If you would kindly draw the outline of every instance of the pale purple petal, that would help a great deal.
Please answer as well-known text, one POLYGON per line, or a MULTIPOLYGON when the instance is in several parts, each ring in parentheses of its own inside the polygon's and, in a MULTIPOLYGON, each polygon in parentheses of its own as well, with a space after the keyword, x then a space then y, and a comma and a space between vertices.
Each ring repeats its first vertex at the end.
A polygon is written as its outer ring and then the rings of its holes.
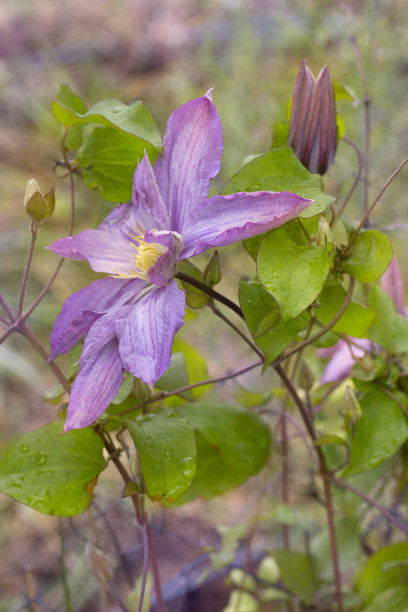
POLYGON ((148 274, 150 281, 156 285, 161 286, 165 285, 173 277, 177 270, 177 265, 183 246, 183 242, 182 237, 176 232, 156 231, 147 231, 144 237, 147 243, 158 243, 167 248, 167 252, 160 256, 155 263, 150 267, 148 274))
POLYGON ((150 161, 146 153, 143 160, 138 165, 134 174, 133 183, 133 194, 132 198, 138 222, 144 229, 152 229, 161 230, 170 228, 170 218, 168 210, 160 192, 150 161))
POLYGON ((344 340, 340 340, 335 346, 330 349, 320 349, 318 353, 321 357, 327 356, 322 351, 336 349, 326 366, 320 381, 321 385, 329 382, 340 381, 347 377, 352 368, 356 362, 356 359, 362 358, 365 354, 371 348, 371 344, 369 340, 365 339, 350 338, 354 344, 349 344, 344 340))
POLYGON ((99 226, 100 230, 118 231, 125 239, 128 239, 129 233, 131 231, 135 231, 135 228, 137 228, 138 220, 136 213, 136 208, 133 203, 128 203, 126 204, 121 204, 115 207, 99 226))
POLYGON ((398 313, 406 317, 404 303, 404 291, 403 282, 399 266, 397 260, 393 257, 387 269, 381 279, 381 285, 384 290, 393 300, 398 313))
POLYGON ((150 385, 154 384, 170 364, 171 351, 174 335, 183 323, 185 307, 185 297, 184 292, 178 289, 176 281, 172 280, 166 287, 155 288, 143 295, 131 309, 127 318, 121 320, 116 323, 116 329, 119 340, 119 349, 124 368, 150 385))
POLYGON ((71 391, 67 417, 64 427, 64 431, 86 427, 91 424, 104 412, 116 395, 122 383, 123 378, 122 363, 119 355, 117 338, 114 338, 100 349, 94 353, 87 359, 83 361, 71 391))
POLYGON ((131 245, 130 240, 126 240, 118 231, 100 230, 86 230, 75 236, 69 237, 58 240, 48 247, 52 251, 63 257, 76 260, 87 260, 94 271, 99 272, 104 272, 110 274, 127 274, 135 255, 135 250, 131 245))
POLYGON ((92 326, 87 334, 80 360, 81 363, 113 339, 116 338, 116 330, 115 326, 116 322, 127 316, 133 305, 125 305, 113 308, 98 318, 92 326))
POLYGON ((169 212, 172 229, 184 236, 184 229, 188 226, 192 209, 202 200, 208 197, 210 179, 217 175, 220 169, 222 150, 222 132, 218 113, 209 95, 192 100, 181 106, 172 114, 168 121, 166 133, 164 137, 164 158, 160 156, 153 166, 158 185, 169 212))
POLYGON ((295 217, 303 210, 313 202, 288 192, 264 192, 242 192, 225 196, 216 196, 200 203, 194 210, 188 227, 183 235, 184 241, 184 249, 180 258, 185 258, 197 255, 214 246, 223 246, 240 240, 247 239, 264 232, 282 225, 295 217))
POLYGON ((147 283, 138 279, 125 280, 108 277, 94 281, 90 285, 71 295, 65 302, 60 313, 55 321, 50 337, 51 350, 50 359, 54 359, 58 356, 71 350, 77 343, 83 339, 100 314, 114 306, 126 303, 134 298, 147 283))

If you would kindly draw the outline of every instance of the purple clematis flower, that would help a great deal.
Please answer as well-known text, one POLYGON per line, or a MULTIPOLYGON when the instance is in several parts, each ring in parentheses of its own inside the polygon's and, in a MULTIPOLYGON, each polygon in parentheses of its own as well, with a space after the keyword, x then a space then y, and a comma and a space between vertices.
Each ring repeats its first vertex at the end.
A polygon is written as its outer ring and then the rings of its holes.
POLYGON ((209 181, 219 172, 222 152, 222 137, 219 117, 209 92, 206 96, 191 100, 177 109, 170 117, 164 139, 164 156, 160 156, 152 167, 146 155, 134 173, 132 202, 117 207, 96 230, 87 230, 75 236, 57 240, 48 248, 66 258, 87 260, 95 271, 107 273, 108 277, 96 281, 69 297, 55 323, 51 335, 51 359, 68 351, 86 336, 78 373, 71 392, 65 431, 90 425, 101 415, 114 398, 122 382, 124 369, 152 386, 169 366, 174 335, 183 323, 186 297, 173 278, 179 260, 197 255, 212 247, 218 247, 251 237, 281 225, 297 216, 311 201, 287 192, 257 192, 208 197, 209 181))

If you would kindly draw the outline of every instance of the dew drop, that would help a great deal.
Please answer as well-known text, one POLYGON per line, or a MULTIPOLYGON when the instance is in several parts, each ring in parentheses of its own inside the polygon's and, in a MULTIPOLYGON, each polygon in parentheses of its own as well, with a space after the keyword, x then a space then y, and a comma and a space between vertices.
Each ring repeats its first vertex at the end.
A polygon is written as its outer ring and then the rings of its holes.
POLYGON ((185 457, 180 463, 180 468, 183 475, 187 480, 191 480, 194 478, 196 471, 196 463, 193 457, 185 457))
POLYGON ((47 461, 47 456, 45 453, 37 452, 36 454, 35 452, 34 460, 37 466, 41 466, 45 464, 47 461))
POLYGON ((23 443, 19 448, 19 450, 23 453, 27 453, 29 450, 29 445, 25 443, 23 443))

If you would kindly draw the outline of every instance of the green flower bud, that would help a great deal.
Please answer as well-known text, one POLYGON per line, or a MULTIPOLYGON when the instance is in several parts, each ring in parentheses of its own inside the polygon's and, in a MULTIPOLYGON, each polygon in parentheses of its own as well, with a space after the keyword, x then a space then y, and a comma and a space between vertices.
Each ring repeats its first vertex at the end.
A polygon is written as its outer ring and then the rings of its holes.
POLYGON ((33 177, 29 177, 27 184, 24 201, 24 205, 27 213, 33 221, 40 222, 45 218, 46 214, 46 203, 39 186, 37 181, 33 177))
POLYGON ((300 368, 299 375, 299 384, 302 389, 308 392, 312 389, 315 379, 313 374, 310 368, 306 362, 302 361, 300 368))
POLYGON ((303 59, 295 83, 292 100, 289 138, 288 143, 293 149, 298 158, 310 172, 324 174, 332 163, 337 147, 337 115, 333 84, 327 66, 323 67, 316 80, 306 65, 306 61, 303 59))
POLYGON ((324 217, 320 217, 316 242, 317 245, 323 245, 323 246, 331 244, 333 247, 333 251, 336 247, 336 243, 333 234, 329 225, 324 217))
POLYGON ((353 432, 356 425, 361 416, 361 409, 357 399, 353 390, 350 386, 346 386, 345 392, 342 400, 341 407, 340 411, 343 416, 345 420, 345 425, 348 432, 351 433, 353 432))
POLYGON ((212 287, 219 283, 221 280, 222 274, 221 261, 220 256, 218 250, 214 250, 209 259, 205 268, 203 272, 203 282, 208 285, 212 287))

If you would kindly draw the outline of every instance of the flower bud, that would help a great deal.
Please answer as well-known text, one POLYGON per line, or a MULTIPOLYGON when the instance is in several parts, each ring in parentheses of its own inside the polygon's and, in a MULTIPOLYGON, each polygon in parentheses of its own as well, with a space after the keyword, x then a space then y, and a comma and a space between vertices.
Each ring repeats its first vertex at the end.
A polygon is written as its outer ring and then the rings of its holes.
POLYGON ((331 244, 333 247, 333 251, 336 247, 336 243, 333 234, 329 225, 324 217, 320 217, 319 222, 316 243, 318 245, 326 246, 331 244))
POLYGON ((347 385, 345 391, 342 401, 340 411, 344 418, 346 428, 349 433, 353 432, 356 425, 361 416, 361 409, 357 399, 353 390, 350 386, 347 385))
POLYGON ((293 93, 289 137, 288 143, 293 149, 298 158, 310 172, 324 174, 333 161, 337 146, 337 120, 336 107, 333 84, 327 66, 323 67, 316 80, 311 72, 307 67, 303 59, 296 79, 293 93))
POLYGON ((219 283, 221 280, 222 275, 221 262, 220 256, 218 250, 214 250, 214 251, 211 255, 203 272, 203 282, 208 285, 212 287, 219 283))
POLYGON ((310 368, 306 362, 302 360, 299 373, 299 386, 308 393, 312 389, 315 379, 313 374, 310 368))
POLYGON ((29 177, 27 184, 24 200, 24 204, 27 214, 31 217, 33 221, 41 221, 45 218, 46 212, 46 203, 39 186, 37 181, 33 177, 29 177))

